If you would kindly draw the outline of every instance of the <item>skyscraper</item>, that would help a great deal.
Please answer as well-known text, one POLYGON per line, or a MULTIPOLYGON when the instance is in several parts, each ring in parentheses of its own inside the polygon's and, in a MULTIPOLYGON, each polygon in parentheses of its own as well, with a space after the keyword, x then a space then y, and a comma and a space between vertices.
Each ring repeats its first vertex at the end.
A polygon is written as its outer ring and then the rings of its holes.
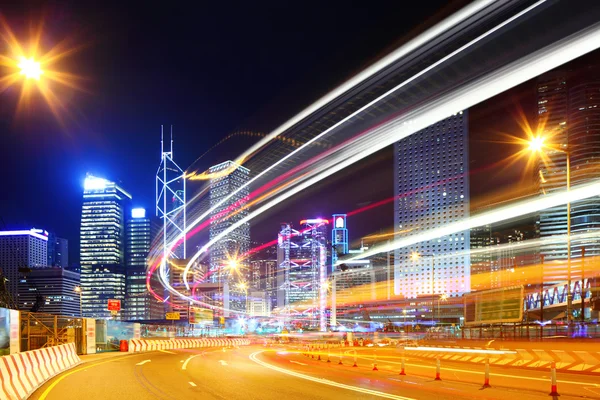
POLYGON ((49 232, 48 237, 48 248, 47 252, 48 256, 48 261, 47 265, 54 267, 66 268, 69 266, 68 251, 68 240, 63 238, 57 237, 53 232, 49 232))
POLYGON ((130 213, 127 219, 126 230, 126 287, 125 318, 128 320, 139 320, 150 319, 150 302, 154 300, 150 295, 146 286, 146 274, 148 254, 150 252, 152 241, 158 233, 158 223, 147 215, 145 208, 133 208, 130 213))
POLYGON ((327 230, 328 220, 319 218, 300 221, 301 230, 292 229, 291 225, 286 223, 282 224, 278 237, 277 306, 284 315, 293 318, 308 317, 311 326, 324 326, 324 309, 326 305, 327 263, 327 230))
MULTIPOLYGON (((250 228, 248 223, 244 223, 224 236, 210 248, 210 259, 211 281, 215 283, 219 282, 223 284, 223 290, 221 291, 223 308, 245 312, 247 289, 241 289, 245 286, 247 288, 249 277, 249 264, 243 255, 249 251, 250 243, 250 228)), ((215 238, 248 215, 248 210, 245 206, 249 195, 249 189, 246 185, 250 178, 250 170, 231 161, 227 161, 209 168, 211 176, 210 185, 210 208, 215 207, 211 214, 210 231, 210 240, 215 238), (217 206, 226 198, 235 193, 230 199, 217 206)))
MULTIPOLYGON (((546 143, 555 149, 544 149, 548 159, 539 163, 539 182, 542 193, 566 190, 567 178, 567 151, 570 156, 571 186, 592 181, 600 176, 600 65, 587 65, 584 60, 577 65, 569 69, 558 70, 539 76, 536 87, 539 133, 546 138, 546 143)), ((600 200, 597 196, 571 204, 571 267, 567 265, 567 245, 566 241, 541 245, 540 252, 544 257, 544 284, 555 284, 571 279, 575 281, 582 277, 581 259, 582 253, 587 257, 600 256, 600 244, 597 240, 578 239, 577 234, 595 231, 600 229, 600 200)), ((567 234, 567 209, 565 205, 541 211, 539 215, 540 238, 567 234)))
POLYGON ((18 268, 42 268, 47 266, 48 232, 37 229, 30 230, 0 231, 0 267, 3 277, 7 279, 6 283, 6 294, 9 298, 0 299, 0 302, 5 303, 3 306, 9 306, 16 307, 18 295, 18 284, 21 274, 18 268))
POLYGON ((84 316, 94 318, 108 318, 112 315, 107 309, 107 300, 112 299, 121 300, 123 308, 125 297, 125 220, 130 201, 132 196, 114 182, 89 175, 85 178, 84 187, 80 235, 80 250, 82 305, 84 316))
MULTIPOLYGON (((158 283, 157 279, 162 275, 160 271, 164 271, 164 277, 172 286, 177 279, 171 271, 170 261, 175 259, 182 260, 186 258, 186 237, 184 233, 186 229, 186 190, 185 173, 173 159, 173 149, 172 126, 170 145, 165 147, 163 129, 161 125, 161 161, 156 176, 156 213, 162 224, 162 253, 160 270, 156 271, 154 286, 158 283), (172 243, 178 243, 177 247, 171 249, 172 243)), ((153 315, 165 313, 172 310, 168 303, 164 303, 164 311, 159 313, 158 307, 153 307, 153 315)), ((160 291, 159 296, 165 299, 171 296, 167 289, 155 288, 160 291)))
POLYGON ((35 311, 56 315, 81 317, 81 309, 80 294, 77 289, 80 284, 80 274, 57 267, 44 268, 34 269, 23 275, 19 281, 19 288, 18 305, 20 310, 35 311))
MULTIPOLYGON (((394 227, 397 237, 413 235, 432 230, 469 217, 468 140, 468 119, 466 110, 432 125, 400 141, 395 144, 395 200, 394 227)), ((458 296, 470 290, 469 230, 426 241, 407 248, 396 249, 394 257, 394 289, 396 294, 411 298, 419 296, 435 294, 445 294, 449 296, 458 296), (419 257, 411 257, 411 253, 418 253, 419 257)))

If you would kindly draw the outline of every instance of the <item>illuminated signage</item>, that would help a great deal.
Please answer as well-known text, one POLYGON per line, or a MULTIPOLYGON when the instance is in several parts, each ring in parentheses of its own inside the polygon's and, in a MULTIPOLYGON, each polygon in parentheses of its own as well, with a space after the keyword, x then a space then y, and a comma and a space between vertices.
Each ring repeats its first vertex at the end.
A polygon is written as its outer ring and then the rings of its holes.
POLYGON ((131 217, 134 218, 145 218, 146 214, 146 210, 143 208, 133 208, 131 211, 131 217))
POLYGON ((109 183, 110 182, 102 178, 92 177, 94 176, 87 176, 84 182, 84 189, 89 191, 94 190, 104 190, 109 183))

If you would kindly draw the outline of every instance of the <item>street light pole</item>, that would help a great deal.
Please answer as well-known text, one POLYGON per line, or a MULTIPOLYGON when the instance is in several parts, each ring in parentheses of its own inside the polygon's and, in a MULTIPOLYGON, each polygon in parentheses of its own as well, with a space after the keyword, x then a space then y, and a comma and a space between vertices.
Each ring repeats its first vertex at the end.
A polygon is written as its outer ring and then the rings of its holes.
MULTIPOLYGON (((571 253, 571 210, 570 199, 567 203, 567 264, 568 274, 567 297, 567 323, 569 332, 570 332, 571 322, 572 298, 571 287, 572 280, 571 253)), ((566 155, 566 167, 567 193, 571 192, 570 191, 570 152, 568 148, 564 151, 566 155)))
MULTIPOLYGON (((568 330, 570 334, 571 324, 572 301, 571 288, 572 275, 571 258, 571 209, 570 198, 566 205, 567 207, 567 304, 566 313, 568 330)), ((566 175, 567 197, 570 190, 571 183, 570 168, 570 149, 568 145, 565 149, 550 147, 553 150, 565 153, 566 157, 566 175)), ((537 152, 543 151, 544 146, 544 138, 540 136, 532 138, 529 144, 530 151, 537 152)))

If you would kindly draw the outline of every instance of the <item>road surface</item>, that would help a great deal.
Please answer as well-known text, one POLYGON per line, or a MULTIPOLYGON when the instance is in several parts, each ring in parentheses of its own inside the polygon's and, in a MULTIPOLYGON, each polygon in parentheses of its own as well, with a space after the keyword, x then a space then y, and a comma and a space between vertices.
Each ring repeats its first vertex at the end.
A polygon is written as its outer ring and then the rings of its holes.
MULTIPOLYGON (((52 379, 31 395, 32 399, 64 400, 129 399, 239 399, 243 400, 262 399, 284 400, 307 399, 374 399, 378 398, 401 399, 506 399, 508 395, 521 399, 549 399, 550 379, 542 372, 508 369, 500 371, 506 376, 499 377, 500 370, 494 369, 491 378, 492 388, 482 389, 483 376, 472 371, 473 379, 469 378, 470 364, 444 365, 441 371, 442 381, 434 381, 435 367, 428 361, 412 359, 406 361, 407 376, 399 376, 399 360, 390 357, 378 358, 378 371, 373 371, 373 358, 366 348, 357 358, 358 367, 353 367, 352 353, 343 353, 342 366, 333 353, 328 364, 326 351, 321 360, 303 355, 301 348, 280 346, 269 348, 258 346, 249 346, 232 349, 201 349, 169 350, 117 356, 84 363, 52 379), (540 381, 521 379, 530 373, 536 374, 540 381)), ((559 389, 561 400, 585 397, 600 399, 600 381, 599 377, 573 374, 568 376, 559 376, 559 389), (565 388, 571 393, 573 387, 580 391, 570 395, 561 392, 561 379, 565 388)))

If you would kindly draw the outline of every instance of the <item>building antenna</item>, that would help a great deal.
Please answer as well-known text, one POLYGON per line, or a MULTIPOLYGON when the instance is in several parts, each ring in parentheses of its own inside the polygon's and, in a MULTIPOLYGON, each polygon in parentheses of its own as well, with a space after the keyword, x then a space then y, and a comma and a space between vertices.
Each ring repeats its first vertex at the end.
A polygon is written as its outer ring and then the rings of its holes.
POLYGON ((164 152, 164 140, 163 125, 161 125, 161 160, 163 156, 162 155, 164 152))
POLYGON ((170 147, 171 157, 173 154, 173 126, 171 123, 171 131, 170 129, 171 136, 170 134, 171 138, 171 143, 170 147))

